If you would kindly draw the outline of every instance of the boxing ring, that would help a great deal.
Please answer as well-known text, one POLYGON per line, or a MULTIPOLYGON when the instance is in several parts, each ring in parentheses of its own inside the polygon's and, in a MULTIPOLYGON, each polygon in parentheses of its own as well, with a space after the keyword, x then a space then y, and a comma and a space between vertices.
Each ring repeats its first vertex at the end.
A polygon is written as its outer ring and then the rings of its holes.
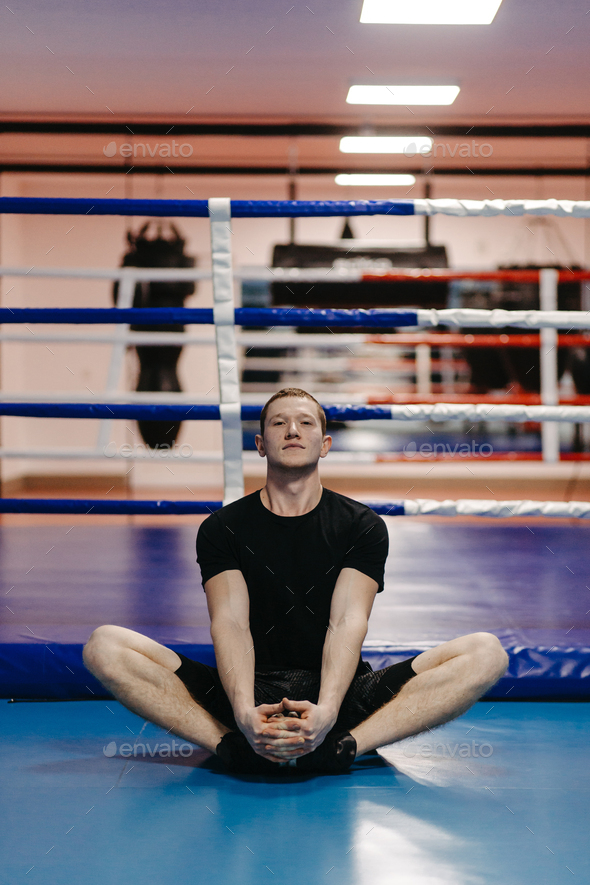
MULTIPOLYGON (((242 422, 259 418, 262 402, 243 402, 238 377, 238 346, 258 339, 250 327, 298 327, 402 330, 398 336, 433 344, 458 329, 520 328, 541 354, 541 393, 535 400, 436 402, 426 394, 409 401, 324 403, 329 421, 464 421, 541 422, 544 461, 559 460, 559 423, 590 423, 590 406, 584 398, 559 403, 556 350, 564 342, 587 343, 590 312, 556 310, 559 278, 590 280, 589 271, 521 271, 540 282, 541 311, 449 309, 327 310, 234 307, 231 218, 440 213, 464 217, 538 214, 590 219, 590 202, 417 200, 334 203, 27 199, 0 197, 0 211, 16 213, 210 217, 212 270, 103 270, 103 278, 120 281, 118 308, 0 308, 1 340, 24 340, 24 334, 5 331, 6 326, 114 324, 114 333, 37 334, 37 341, 78 340, 113 345, 106 390, 90 403, 84 394, 52 400, 0 394, 0 416, 99 420, 97 448, 71 454, 43 449, 38 457, 99 458, 115 420, 220 421, 224 451, 194 454, 195 460, 223 462, 224 501, 170 501, 1 498, 1 513, 87 514, 88 524, 74 526, 0 526, 4 618, 0 626, 0 685, 7 779, 3 795, 6 881, 193 883, 196 874, 215 883, 260 882, 264 877, 316 883, 333 876, 346 883, 403 885, 556 882, 590 878, 586 841, 589 782, 583 736, 588 727, 590 687, 589 555, 590 501, 404 500, 368 502, 388 523, 391 540, 385 591, 377 600, 363 655, 376 670, 458 635, 485 629, 498 635, 510 655, 510 669, 483 701, 455 723, 357 760, 350 774, 269 782, 261 778, 228 776, 209 755, 172 737, 117 705, 83 667, 80 649, 94 627, 107 622, 128 626, 203 662, 214 663, 204 596, 195 577, 194 526, 91 525, 94 514, 202 516, 243 495, 242 422), (116 394, 126 346, 139 343, 205 343, 197 334, 130 332, 130 324, 213 325, 217 350, 219 402, 197 402, 183 394, 116 394), (135 282, 156 279, 213 279, 214 308, 132 309, 135 282), (436 515, 438 521, 405 518, 436 515)), ((330 270, 271 269, 268 277, 312 281, 330 270)), ((387 272, 390 280, 422 277, 458 278, 461 271, 404 271, 387 272)), ((1 275, 67 276, 63 270, 2 268, 1 275)), ((23 452, 0 449, 0 457, 23 457, 23 452)), ((91 273, 73 269, 68 275, 84 278, 91 273)), ((343 281, 358 272, 337 270, 343 281)))

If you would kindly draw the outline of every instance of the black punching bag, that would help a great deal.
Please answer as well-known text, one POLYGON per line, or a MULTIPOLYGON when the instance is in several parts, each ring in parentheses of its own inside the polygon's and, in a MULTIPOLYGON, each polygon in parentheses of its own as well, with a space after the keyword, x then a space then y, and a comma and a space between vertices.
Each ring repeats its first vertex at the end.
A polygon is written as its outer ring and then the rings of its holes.
MULTIPOLYGON (((129 230, 127 236, 129 248, 122 261, 122 266, 137 267, 182 268, 195 266, 195 259, 184 253, 185 241, 172 223, 168 223, 168 232, 164 232, 162 224, 158 223, 154 238, 148 235, 153 222, 148 222, 136 234, 129 230)), ((157 392, 182 391, 177 374, 177 364, 182 350, 181 346, 142 346, 136 348, 140 366, 140 372, 136 390, 157 392)), ((138 283, 135 288, 133 303, 133 308, 183 307, 185 299, 195 291, 195 283, 180 281, 151 281, 138 283)), ((158 421, 138 421, 139 429, 146 444, 151 448, 174 446, 182 422, 158 421)), ((132 325, 131 330, 146 332, 184 332, 184 325, 168 325, 152 326, 132 325)), ((118 285, 116 281, 113 292, 114 301, 117 305, 118 285)))

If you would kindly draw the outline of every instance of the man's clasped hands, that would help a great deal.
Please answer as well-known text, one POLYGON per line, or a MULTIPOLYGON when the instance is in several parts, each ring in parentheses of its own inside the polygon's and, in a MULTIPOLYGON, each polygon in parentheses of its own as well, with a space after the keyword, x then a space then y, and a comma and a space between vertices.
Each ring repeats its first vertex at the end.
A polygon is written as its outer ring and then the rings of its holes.
POLYGON ((288 762, 311 752, 321 745, 326 735, 336 722, 338 710, 323 704, 314 704, 308 701, 293 701, 284 697, 281 702, 273 705, 265 704, 245 709, 236 719, 239 727, 256 753, 271 761, 281 763, 288 762))

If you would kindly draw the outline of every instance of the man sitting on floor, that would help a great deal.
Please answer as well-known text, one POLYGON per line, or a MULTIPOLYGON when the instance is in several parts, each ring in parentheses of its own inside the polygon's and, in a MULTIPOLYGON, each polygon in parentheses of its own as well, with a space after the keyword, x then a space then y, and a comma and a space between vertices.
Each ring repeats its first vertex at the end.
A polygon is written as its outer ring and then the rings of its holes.
POLYGON ((268 774, 290 771, 345 771, 356 756, 432 728, 461 715, 499 679, 506 669, 507 657, 496 637, 483 632, 457 638, 409 659, 376 672, 359 657, 375 595, 382 590, 388 543, 386 524, 366 506, 321 487, 318 465, 332 447, 322 407, 308 392, 290 387, 272 396, 262 411, 260 434, 255 437, 259 454, 267 459, 266 487, 225 507, 208 517, 198 531, 197 552, 209 610, 217 669, 195 662, 136 632, 112 625, 95 629, 84 651, 84 661, 92 673, 130 710, 181 737, 217 754, 232 771, 268 774))

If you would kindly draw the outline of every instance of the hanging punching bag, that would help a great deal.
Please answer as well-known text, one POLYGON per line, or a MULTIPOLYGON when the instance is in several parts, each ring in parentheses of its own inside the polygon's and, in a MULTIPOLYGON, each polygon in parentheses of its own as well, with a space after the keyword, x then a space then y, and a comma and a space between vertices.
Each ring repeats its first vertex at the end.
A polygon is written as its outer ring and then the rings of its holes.
MULTIPOLYGON (((156 222, 147 222, 137 233, 127 232, 129 247, 120 266, 174 268, 193 267, 196 259, 184 253, 185 241, 172 223, 168 223, 168 233, 164 233, 162 224, 158 221, 154 238, 148 236, 150 228, 156 222)), ((181 388, 177 373, 177 364, 182 350, 181 346, 142 346, 136 347, 140 368, 136 391, 179 392, 181 388)), ((195 291, 195 283, 180 281, 139 282, 135 287, 133 308, 172 307, 183 307, 185 299, 195 291)), ((173 446, 180 430, 181 422, 160 421, 139 421, 138 425, 143 439, 150 448, 173 446)), ((132 325, 131 330, 146 332, 184 332, 184 325, 170 325, 152 326, 132 325)), ((115 305, 118 297, 118 282, 112 291, 115 305)))

